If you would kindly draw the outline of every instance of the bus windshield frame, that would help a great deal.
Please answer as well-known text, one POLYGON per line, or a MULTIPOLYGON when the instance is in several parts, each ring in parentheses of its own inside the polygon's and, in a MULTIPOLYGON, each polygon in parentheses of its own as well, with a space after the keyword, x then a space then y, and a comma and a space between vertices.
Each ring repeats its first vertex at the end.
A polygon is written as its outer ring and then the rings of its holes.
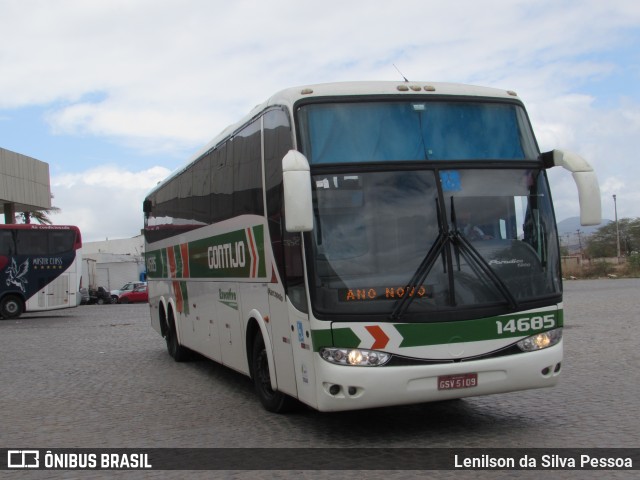
POLYGON ((311 305, 316 318, 339 321, 423 321, 460 320, 500 314, 555 304, 562 298, 559 249, 550 191, 534 137, 523 107, 519 102, 474 100, 376 101, 302 104, 297 107, 299 142, 311 165, 315 229, 305 236, 311 305), (441 127, 436 135, 428 132, 429 112, 437 109, 438 121, 453 126, 446 139, 441 127), (478 231, 487 230, 482 239, 467 229, 470 216, 479 222, 478 231), (387 130, 378 124, 386 117, 391 127, 387 130), (398 116, 403 111, 412 118, 406 121, 398 116), (401 145, 402 141, 412 143, 408 149, 401 145), (501 129, 501 121, 509 124, 501 129))

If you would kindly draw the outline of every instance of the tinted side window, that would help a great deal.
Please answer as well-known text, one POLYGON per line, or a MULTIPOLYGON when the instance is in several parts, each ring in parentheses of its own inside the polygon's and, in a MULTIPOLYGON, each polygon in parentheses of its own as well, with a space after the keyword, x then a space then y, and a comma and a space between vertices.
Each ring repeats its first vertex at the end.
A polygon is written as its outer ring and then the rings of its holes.
POLYGON ((256 120, 241 130, 233 139, 233 176, 234 194, 233 198, 234 206, 233 210, 234 215, 253 214, 260 215, 264 214, 262 187, 261 146, 261 135, 260 120, 256 120))
POLYGON ((197 161, 193 168, 193 184, 192 197, 194 217, 197 220, 208 224, 211 220, 211 206, 212 202, 211 193, 211 164, 214 152, 210 152, 197 161))
POLYGON ((235 135, 201 157, 177 177, 173 178, 151 196, 151 210, 145 220, 145 236, 148 242, 152 242, 244 214, 264 215, 262 180, 262 144, 260 119, 246 126, 235 135))
POLYGON ((42 232, 35 230, 17 230, 16 234, 17 254, 28 255, 43 255, 47 254, 48 246, 48 240, 47 235, 42 232))
POLYGON ((75 237, 75 232, 71 231, 52 231, 48 232, 50 247, 50 252, 54 254, 58 254, 72 251, 74 247, 75 237))
POLYGON ((149 217, 145 219, 145 237, 148 242, 152 242, 179 234, 206 225, 204 219, 197 218, 192 207, 193 203, 191 195, 192 172, 188 170, 167 183, 150 198, 152 205, 152 210, 149 217))
POLYGON ((212 214, 211 219, 212 223, 227 219, 232 216, 233 208, 233 170, 231 162, 230 154, 226 153, 231 149, 225 144, 213 151, 212 158, 211 173, 212 177, 211 181, 212 197, 212 214))
POLYGON ((0 255, 8 255, 6 256, 14 255, 16 252, 14 239, 12 231, 2 230, 0 233, 0 255))

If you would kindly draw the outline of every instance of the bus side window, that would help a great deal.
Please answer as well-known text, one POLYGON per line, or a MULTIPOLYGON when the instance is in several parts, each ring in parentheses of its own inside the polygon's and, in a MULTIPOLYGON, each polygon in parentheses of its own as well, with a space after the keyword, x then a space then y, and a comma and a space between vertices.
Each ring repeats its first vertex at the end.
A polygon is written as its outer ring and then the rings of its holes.
POLYGON ((73 250, 75 237, 75 231, 54 231, 50 232, 50 247, 51 253, 57 254, 69 252, 73 250))
POLYGON ((38 231, 26 230, 18 230, 16 239, 17 251, 18 254, 35 255, 46 255, 48 248, 48 236, 42 236, 38 231))
POLYGON ((5 255, 10 256, 15 254, 15 244, 12 232, 10 231, 0 231, 0 255, 5 255))

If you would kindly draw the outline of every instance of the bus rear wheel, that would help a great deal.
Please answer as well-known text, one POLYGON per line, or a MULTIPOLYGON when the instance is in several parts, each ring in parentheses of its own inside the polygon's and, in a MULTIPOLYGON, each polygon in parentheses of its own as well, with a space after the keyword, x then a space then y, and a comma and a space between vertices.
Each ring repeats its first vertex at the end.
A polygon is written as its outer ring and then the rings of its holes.
POLYGON ((14 295, 9 295, 4 297, 0 303, 0 316, 6 319, 10 319, 17 318, 23 313, 24 309, 23 303, 20 298, 14 295))
POLYGON ((189 360, 190 356, 190 352, 187 348, 180 345, 177 335, 174 319, 170 317, 167 325, 165 338, 169 355, 177 362, 183 362, 189 360))
POLYGON ((261 334, 258 332, 253 341, 252 358, 252 378, 257 395, 261 403, 266 410, 276 413, 284 413, 290 411, 295 405, 295 400, 282 392, 274 391, 271 386, 270 374, 265 344, 261 334))

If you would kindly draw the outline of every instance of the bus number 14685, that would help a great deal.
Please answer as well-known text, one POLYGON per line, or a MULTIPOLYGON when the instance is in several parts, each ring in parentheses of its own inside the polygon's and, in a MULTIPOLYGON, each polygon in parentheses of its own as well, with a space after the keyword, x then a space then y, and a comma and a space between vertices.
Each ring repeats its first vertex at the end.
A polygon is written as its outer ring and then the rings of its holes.
POLYGON ((555 315, 553 314, 549 314, 543 316, 525 317, 517 319, 511 319, 504 323, 501 321, 496 321, 497 329, 497 334, 522 332, 522 334, 531 330, 535 331, 554 328, 556 324, 555 315))

